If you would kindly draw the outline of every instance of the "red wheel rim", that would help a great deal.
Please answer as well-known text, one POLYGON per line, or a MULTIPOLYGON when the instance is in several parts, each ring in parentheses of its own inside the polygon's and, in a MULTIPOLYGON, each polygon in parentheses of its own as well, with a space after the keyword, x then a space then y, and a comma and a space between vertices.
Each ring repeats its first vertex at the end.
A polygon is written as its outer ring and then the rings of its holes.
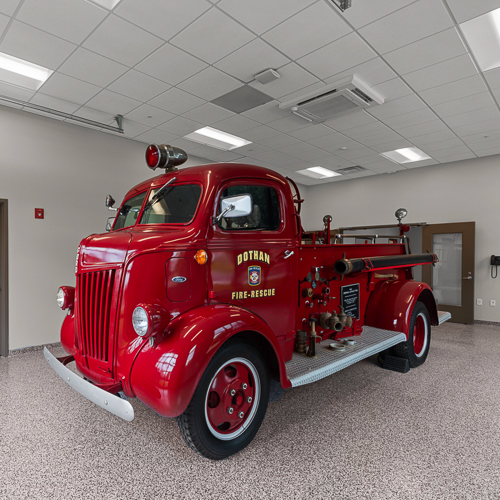
POLYGON ((420 357, 424 352, 427 345, 427 338, 428 336, 426 319, 421 312, 417 317, 415 323, 413 333, 413 342, 414 352, 417 357, 420 357))
POLYGON ((219 439, 226 440, 233 439, 243 433, 254 418, 260 398, 260 380, 255 366, 245 358, 233 358, 223 365, 214 376, 208 388, 205 401, 205 417, 210 432, 219 439))

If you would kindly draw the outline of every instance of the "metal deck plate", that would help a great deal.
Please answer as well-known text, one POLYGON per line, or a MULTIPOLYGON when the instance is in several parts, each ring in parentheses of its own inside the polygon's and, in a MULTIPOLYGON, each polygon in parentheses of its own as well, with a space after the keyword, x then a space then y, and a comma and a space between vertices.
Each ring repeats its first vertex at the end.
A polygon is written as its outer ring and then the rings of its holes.
POLYGON ((450 320, 452 316, 451 317, 451 313, 443 311, 438 311, 438 317, 439 325, 440 325, 446 321, 450 320))
POLYGON ((343 369, 357 362, 406 340, 406 335, 402 333, 380 329, 364 325, 362 335, 350 337, 357 342, 352 346, 346 346, 346 350, 342 352, 334 351, 327 347, 334 341, 329 338, 316 346, 317 358, 309 358, 304 355, 294 353, 292 360, 286 363, 287 376, 293 387, 303 385, 314 382, 343 369))

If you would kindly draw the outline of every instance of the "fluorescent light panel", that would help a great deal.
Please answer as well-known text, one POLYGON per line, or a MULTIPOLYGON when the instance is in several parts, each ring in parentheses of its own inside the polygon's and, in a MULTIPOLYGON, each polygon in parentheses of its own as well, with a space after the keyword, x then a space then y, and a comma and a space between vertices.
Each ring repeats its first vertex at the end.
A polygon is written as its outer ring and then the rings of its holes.
POLYGON ((477 17, 459 25, 482 71, 486 71, 500 66, 500 8, 488 13, 477 17))
POLYGON ((104 8, 108 10, 112 10, 121 0, 87 0, 87 2, 91 3, 104 8))
POLYGON ((381 155, 390 160, 400 164, 422 161, 432 158, 416 147, 410 148, 404 148, 392 151, 381 153, 381 155))
POLYGON ((29 62, 4 53, 0 53, 0 81, 32 90, 38 90, 51 75, 53 71, 29 62))
POLYGON ((209 127, 205 127, 183 137, 189 140, 223 150, 232 150, 252 143, 252 142, 216 129, 209 127))
POLYGON ((313 167, 306 169, 298 171, 296 173, 316 179, 323 179, 341 175, 341 174, 319 166, 313 167))

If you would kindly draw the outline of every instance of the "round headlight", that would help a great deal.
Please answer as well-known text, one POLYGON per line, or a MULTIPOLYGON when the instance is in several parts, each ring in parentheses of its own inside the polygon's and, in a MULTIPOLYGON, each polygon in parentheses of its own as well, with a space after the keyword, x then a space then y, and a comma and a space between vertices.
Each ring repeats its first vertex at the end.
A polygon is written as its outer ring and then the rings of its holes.
POLYGON ((133 312, 132 319, 133 327, 138 336, 144 337, 148 333, 149 321, 148 315, 145 309, 141 307, 136 307, 133 312))
POLYGON ((57 304, 60 308, 63 308, 65 301, 65 294, 64 292, 60 287, 57 292, 56 300, 57 304))

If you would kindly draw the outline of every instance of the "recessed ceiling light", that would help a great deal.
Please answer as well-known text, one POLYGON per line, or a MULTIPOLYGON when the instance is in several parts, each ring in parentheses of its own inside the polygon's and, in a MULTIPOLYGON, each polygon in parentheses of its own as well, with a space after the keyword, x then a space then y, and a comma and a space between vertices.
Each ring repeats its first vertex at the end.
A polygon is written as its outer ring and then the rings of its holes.
POLYGON ((341 174, 319 166, 313 167, 298 171, 296 172, 302 175, 310 177, 316 179, 323 179, 341 175, 341 174))
POLYGON ((183 137, 192 141, 227 151, 241 147, 252 143, 252 142, 210 127, 205 127, 183 137))
POLYGON ((432 158, 416 147, 410 148, 404 148, 392 151, 382 153, 380 154, 390 160, 400 164, 415 162, 431 159, 432 158))
POLYGON ((459 25, 482 71, 486 71, 500 66, 500 8, 470 20, 459 25))
POLYGON ((91 3, 104 8, 108 10, 112 10, 121 0, 87 0, 87 2, 91 3))
POLYGON ((38 90, 48 78, 52 75, 53 71, 43 67, 3 53, 0 53, 0 81, 15 85, 32 90, 38 90))

